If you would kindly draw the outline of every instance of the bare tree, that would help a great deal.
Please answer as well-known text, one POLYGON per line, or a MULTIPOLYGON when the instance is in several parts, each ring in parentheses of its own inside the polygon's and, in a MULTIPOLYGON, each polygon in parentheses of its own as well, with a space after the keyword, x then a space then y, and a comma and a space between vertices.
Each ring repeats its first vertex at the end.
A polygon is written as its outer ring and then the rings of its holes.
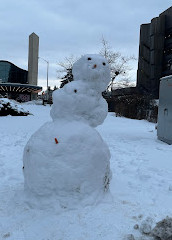
POLYGON ((69 82, 73 81, 72 68, 74 63, 78 58, 73 56, 72 54, 71 56, 67 57, 64 58, 64 61, 60 62, 57 64, 59 68, 57 70, 57 77, 61 79, 61 83, 60 88, 61 88, 66 84, 69 82))
MULTIPOLYGON (((137 60, 132 56, 128 57, 124 56, 119 52, 115 51, 111 48, 106 40, 102 36, 102 48, 99 53, 100 55, 104 56, 107 60, 110 66, 111 76, 111 81, 107 89, 109 90, 113 90, 113 87, 118 88, 122 88, 126 87, 130 85, 129 74, 130 69, 131 71, 130 62, 130 61, 137 60)), ((66 84, 69 82, 73 81, 72 69, 74 62, 79 59, 77 58, 72 55, 69 57, 65 57, 64 61, 63 62, 59 62, 58 65, 61 68, 57 70, 58 76, 62 80, 61 83, 60 88, 61 88, 66 84), (63 73, 63 78, 62 76, 63 73)))
POLYGON ((111 81, 107 89, 108 89, 112 90, 115 84, 116 86, 116 88, 122 88, 130 85, 129 76, 129 71, 131 70, 130 63, 132 61, 137 59, 133 56, 129 56, 131 57, 124 56, 119 52, 113 50, 112 48, 104 38, 103 36, 102 39, 102 48, 99 53, 106 58, 110 66, 111 76, 111 81))

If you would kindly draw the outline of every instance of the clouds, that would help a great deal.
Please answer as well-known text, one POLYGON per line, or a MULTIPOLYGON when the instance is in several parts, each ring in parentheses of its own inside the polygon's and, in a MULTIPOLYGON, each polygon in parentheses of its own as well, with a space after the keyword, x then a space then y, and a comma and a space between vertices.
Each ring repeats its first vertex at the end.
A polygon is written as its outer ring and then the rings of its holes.
MULTIPOLYGON (((0 12, 0 27, 1 31, 0 46, 0 59, 10 60, 20 67, 27 69, 28 47, 28 36, 34 31, 40 38, 40 47, 39 52, 40 56, 50 61, 50 78, 56 79, 56 70, 55 63, 72 54, 79 56, 85 53, 97 53, 101 47, 101 37, 104 36, 111 46, 118 50, 128 54, 138 55, 139 34, 140 24, 149 22, 152 18, 157 16, 163 11, 171 6, 171 0, 161 1, 163 0, 123 0, 119 1, 109 0, 89 0, 85 1, 73 0, 53 0, 49 1, 45 0, 23 0, 17 1, 11 0, 7 0, 1 3, 0 12)), ((39 77, 42 78, 47 75, 43 72, 44 64, 40 63, 39 77)))

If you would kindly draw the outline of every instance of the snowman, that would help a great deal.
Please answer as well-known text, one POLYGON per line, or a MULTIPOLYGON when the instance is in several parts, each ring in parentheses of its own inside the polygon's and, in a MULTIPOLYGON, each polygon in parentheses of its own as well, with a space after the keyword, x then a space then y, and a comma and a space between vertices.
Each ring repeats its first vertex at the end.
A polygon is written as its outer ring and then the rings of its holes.
POLYGON ((65 85, 62 89, 57 90, 53 92, 53 105, 50 113, 52 121, 46 123, 32 135, 25 147, 23 156, 24 170, 24 179, 25 191, 29 195, 41 198, 46 198, 55 197, 59 202, 67 207, 75 198, 75 203, 78 202, 94 203, 99 197, 101 198, 108 190, 111 177, 110 164, 110 153, 108 147, 100 135, 95 129, 98 125, 102 124, 107 115, 107 102, 102 98, 102 93, 110 81, 110 73, 109 66, 106 59, 99 55, 89 54, 82 57, 74 64, 72 70, 74 81, 65 85))

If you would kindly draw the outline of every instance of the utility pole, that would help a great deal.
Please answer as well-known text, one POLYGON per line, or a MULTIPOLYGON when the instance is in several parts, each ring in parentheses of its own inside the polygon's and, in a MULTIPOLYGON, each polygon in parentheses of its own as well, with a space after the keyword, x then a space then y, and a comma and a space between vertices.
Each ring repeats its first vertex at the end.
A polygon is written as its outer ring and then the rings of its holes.
POLYGON ((49 61, 48 61, 41 57, 37 57, 40 59, 41 59, 47 63, 47 102, 49 98, 49 94, 48 81, 49 67, 49 61))

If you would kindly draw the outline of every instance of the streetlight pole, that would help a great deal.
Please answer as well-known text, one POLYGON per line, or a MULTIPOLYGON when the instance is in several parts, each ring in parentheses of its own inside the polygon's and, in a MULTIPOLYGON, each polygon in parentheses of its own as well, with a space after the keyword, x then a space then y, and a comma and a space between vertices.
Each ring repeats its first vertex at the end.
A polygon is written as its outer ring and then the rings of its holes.
POLYGON ((49 61, 47 61, 47 101, 49 96, 48 95, 49 88, 48 87, 48 77, 49 65, 49 61))
POLYGON ((48 102, 49 95, 48 90, 49 92, 48 85, 48 80, 49 66, 49 61, 48 61, 41 57, 38 57, 38 59, 41 59, 47 63, 47 100, 48 102))

